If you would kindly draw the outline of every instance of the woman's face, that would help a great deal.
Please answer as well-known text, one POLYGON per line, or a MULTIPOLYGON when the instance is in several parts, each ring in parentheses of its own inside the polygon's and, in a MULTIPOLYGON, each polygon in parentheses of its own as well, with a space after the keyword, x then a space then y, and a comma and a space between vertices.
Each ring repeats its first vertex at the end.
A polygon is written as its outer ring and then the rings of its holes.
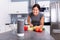
POLYGON ((36 7, 34 7, 33 10, 32 10, 34 15, 37 16, 39 13, 39 9, 36 7))

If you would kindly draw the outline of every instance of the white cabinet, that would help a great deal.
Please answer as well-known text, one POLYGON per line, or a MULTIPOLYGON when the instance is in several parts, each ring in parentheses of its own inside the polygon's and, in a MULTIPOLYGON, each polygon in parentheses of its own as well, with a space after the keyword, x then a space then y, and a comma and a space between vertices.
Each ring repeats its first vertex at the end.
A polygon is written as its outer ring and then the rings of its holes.
POLYGON ((23 1, 19 2, 10 2, 9 5, 9 14, 17 14, 24 13, 28 13, 28 1, 23 1))

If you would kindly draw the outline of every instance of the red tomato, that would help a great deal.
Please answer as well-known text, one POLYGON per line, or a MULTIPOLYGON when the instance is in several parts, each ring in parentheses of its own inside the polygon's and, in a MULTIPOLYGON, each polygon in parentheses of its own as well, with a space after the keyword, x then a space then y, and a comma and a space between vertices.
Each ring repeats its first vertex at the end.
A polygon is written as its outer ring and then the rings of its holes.
POLYGON ((26 26, 24 26, 24 31, 27 31, 28 29, 28 27, 26 26))
POLYGON ((35 30, 37 32, 42 32, 43 30, 37 27, 35 30))
POLYGON ((35 31, 38 32, 39 32, 39 28, 36 28, 35 31))
POLYGON ((39 32, 42 32, 44 30, 40 29, 39 32))

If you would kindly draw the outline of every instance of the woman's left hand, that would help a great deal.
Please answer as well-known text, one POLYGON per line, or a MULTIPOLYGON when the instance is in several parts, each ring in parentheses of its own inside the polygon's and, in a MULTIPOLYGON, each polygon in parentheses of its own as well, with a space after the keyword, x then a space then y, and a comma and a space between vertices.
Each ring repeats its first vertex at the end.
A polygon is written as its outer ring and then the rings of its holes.
POLYGON ((39 26, 35 26, 34 29, 39 28, 41 27, 39 26))
POLYGON ((34 29, 39 28, 40 28, 41 30, 42 26, 35 26, 34 29))

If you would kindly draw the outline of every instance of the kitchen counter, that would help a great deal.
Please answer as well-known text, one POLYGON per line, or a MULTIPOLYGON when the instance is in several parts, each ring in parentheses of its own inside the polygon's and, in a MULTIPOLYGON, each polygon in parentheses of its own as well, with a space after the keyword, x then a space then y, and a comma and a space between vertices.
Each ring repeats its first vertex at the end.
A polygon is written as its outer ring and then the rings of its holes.
MULTIPOLYGON (((45 31, 41 32, 42 33, 31 31, 27 31, 23 33, 25 34, 24 39, 25 40, 55 40, 50 34, 45 31)), ((8 31, 10 32, 7 32, 0 34, 0 40, 23 40, 19 38, 21 37, 19 37, 15 34, 12 33, 12 31, 8 31)))

